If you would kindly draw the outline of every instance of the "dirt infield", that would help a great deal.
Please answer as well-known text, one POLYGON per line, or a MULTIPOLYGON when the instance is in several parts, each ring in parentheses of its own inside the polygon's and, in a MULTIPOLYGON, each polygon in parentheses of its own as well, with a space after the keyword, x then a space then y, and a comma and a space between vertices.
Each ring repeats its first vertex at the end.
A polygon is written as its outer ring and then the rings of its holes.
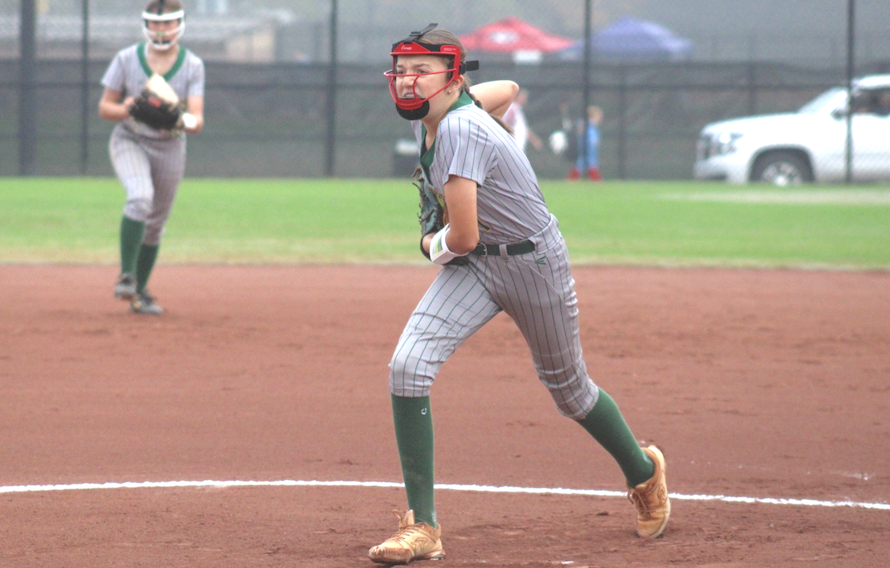
MULTIPOLYGON (((435 269, 415 267, 158 267, 152 288, 168 313, 160 319, 134 316, 111 297, 114 269, 94 266, 0 266, 0 567, 96 568, 101 567, 371 567, 365 551, 396 529, 389 510, 405 507, 402 489, 362 485, 206 486, 73 489, 81 483, 196 481, 401 481, 387 392, 387 363, 406 318, 433 276, 435 269)), ((663 539, 644 542, 633 535, 631 506, 621 496, 439 490, 438 507, 447 559, 432 566, 459 567, 741 566, 850 567, 887 566, 890 542, 890 273, 576 267, 585 357, 595 380, 613 395, 639 438, 664 445, 674 514, 663 539), (719 496, 813 501, 744 502, 721 500, 719 496), (843 500, 877 507, 832 506, 843 500)), ((438 484, 622 491, 620 470, 580 427, 561 417, 536 377, 520 334, 503 314, 469 341, 445 366, 433 391, 438 484)))

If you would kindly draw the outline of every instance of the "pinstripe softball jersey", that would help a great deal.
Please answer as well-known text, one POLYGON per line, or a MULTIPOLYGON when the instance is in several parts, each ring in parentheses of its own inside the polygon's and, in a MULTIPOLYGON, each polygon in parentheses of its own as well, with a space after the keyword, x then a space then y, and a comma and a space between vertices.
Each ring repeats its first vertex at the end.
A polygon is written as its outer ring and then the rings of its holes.
MULTIPOLYGON (((458 101, 459 106, 448 113, 439 124, 428 180, 436 193, 441 194, 450 174, 473 180, 477 183, 477 210, 481 242, 489 244, 510 243, 523 240, 540 231, 549 223, 550 215, 539 187, 536 176, 525 154, 519 147, 514 138, 465 94, 458 101)), ((424 131, 421 121, 413 121, 412 125, 419 144, 423 143, 424 131)))
MULTIPOLYGON (((109 151, 113 167, 127 194, 123 215, 135 221, 146 223, 143 242, 148 245, 158 245, 185 170, 186 158, 186 135, 182 130, 176 129, 169 131, 154 129, 129 117, 114 127, 109 143, 109 151)), ((123 97, 139 95, 152 72, 146 60, 147 43, 141 43, 126 48, 117 53, 103 76, 102 84, 106 87, 122 93, 123 97)), ((189 96, 204 96, 205 74, 203 60, 181 45, 176 61, 164 77, 182 101, 186 101, 189 96)))
MULTIPOLYGON (((123 97, 138 96, 152 73, 146 58, 147 43, 140 43, 121 50, 112 61, 102 79, 103 86, 122 93, 123 97)), ((191 96, 204 96, 205 71, 203 61, 196 55, 181 45, 176 61, 169 71, 163 76, 182 102, 191 96)), ((128 128, 139 135, 150 138, 169 138, 172 132, 151 128, 130 118, 125 121, 128 128)))
MULTIPOLYGON (((477 207, 481 242, 494 246, 530 241, 535 244, 532 252, 508 255, 504 246, 493 247, 494 255, 468 255, 469 264, 461 266, 444 265, 412 314, 400 338, 390 365, 390 388, 393 395, 405 397, 427 397, 439 368, 462 343, 502 310, 516 322, 529 347, 538 377, 548 389, 561 414, 577 419, 585 417, 596 403, 599 391, 587 373, 580 342, 577 301, 565 242, 558 228, 558 221, 549 213, 535 175, 527 159, 508 132, 464 94, 440 122, 434 144, 420 156, 428 181, 440 195, 450 174, 477 182, 477 207)), ((423 148, 425 132, 421 122, 412 123, 419 145, 423 148)))

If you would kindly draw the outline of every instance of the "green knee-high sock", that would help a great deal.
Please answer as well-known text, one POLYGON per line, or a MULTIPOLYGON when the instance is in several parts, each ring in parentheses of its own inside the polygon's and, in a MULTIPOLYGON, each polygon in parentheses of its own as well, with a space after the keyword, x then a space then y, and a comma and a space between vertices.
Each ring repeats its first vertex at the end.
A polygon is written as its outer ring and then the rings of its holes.
POLYGON ((145 222, 136 221, 123 215, 120 228, 120 241, 121 273, 134 274, 136 269, 137 256, 139 252, 145 230, 145 222))
POLYGON ((613 399, 604 391, 600 388, 598 399, 594 407, 585 418, 579 421, 580 425, 596 439, 613 457, 618 463, 629 485, 635 486, 646 481, 651 478, 654 472, 654 465, 642 449, 630 429, 613 399))
POLYGON ((392 400, 393 415, 396 437, 402 468, 409 508, 414 510, 416 522, 424 522, 437 528, 434 498, 434 437, 429 396, 418 398, 397 397, 393 395, 392 400))
POLYGON ((136 262, 136 269, 137 293, 141 293, 145 288, 156 261, 159 249, 159 245, 147 245, 143 244, 140 249, 136 262))

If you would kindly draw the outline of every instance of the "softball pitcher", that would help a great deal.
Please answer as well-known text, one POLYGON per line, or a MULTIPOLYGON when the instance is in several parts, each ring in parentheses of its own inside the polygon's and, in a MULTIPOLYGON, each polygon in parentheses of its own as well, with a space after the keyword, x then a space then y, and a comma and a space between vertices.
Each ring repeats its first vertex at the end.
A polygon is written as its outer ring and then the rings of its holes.
POLYGON ((160 240, 180 183, 184 175, 186 156, 186 133, 198 134, 203 128, 204 86, 204 61, 178 43, 185 29, 185 14, 180 0, 151 0, 142 14, 146 42, 130 46, 117 53, 102 79, 104 90, 99 106, 99 115, 106 120, 118 122, 111 135, 109 147, 113 167, 127 194, 120 229, 120 249, 121 271, 114 289, 115 297, 129 302, 133 313, 159 315, 164 312, 146 288, 159 251, 160 240), (178 105, 147 101, 146 85, 153 75, 160 75, 169 84, 177 99, 185 104, 184 110, 178 105))
POLYGON ((400 564, 421 559, 438 559, 445 556, 434 504, 434 460, 430 389, 440 367, 464 341, 502 310, 518 325, 532 354, 538 377, 550 392, 560 413, 579 422, 616 460, 627 481, 629 498, 636 507, 636 530, 641 537, 660 537, 670 514, 663 453, 653 445, 642 449, 610 396, 594 384, 587 373, 579 337, 578 310, 567 250, 556 219, 548 210, 528 159, 499 119, 519 89, 512 81, 498 81, 470 86, 463 72, 476 68, 476 62, 468 62, 456 36, 432 25, 392 46, 393 69, 386 73, 399 115, 410 120, 420 149, 423 180, 444 205, 444 226, 422 237, 420 249, 442 268, 409 319, 390 362, 390 387, 395 430, 408 501, 408 512, 395 511, 400 523, 397 533, 368 552, 374 562, 400 564))

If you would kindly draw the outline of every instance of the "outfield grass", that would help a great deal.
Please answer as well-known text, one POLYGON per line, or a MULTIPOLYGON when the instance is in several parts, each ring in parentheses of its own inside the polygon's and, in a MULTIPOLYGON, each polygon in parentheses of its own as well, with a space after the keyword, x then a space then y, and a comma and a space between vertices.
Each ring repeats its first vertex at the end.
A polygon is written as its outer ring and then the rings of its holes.
MULTIPOLYGON (((595 185, 554 181, 541 184, 549 206, 559 219, 574 263, 783 267, 890 268, 890 186, 817 186, 791 190, 718 184, 663 182, 612 182, 595 185)), ((175 205, 162 246, 163 263, 425 263, 417 250, 417 192, 407 180, 185 179, 175 205)), ((104 178, 0 178, 0 263, 116 263, 118 230, 124 194, 117 180, 104 178)))

